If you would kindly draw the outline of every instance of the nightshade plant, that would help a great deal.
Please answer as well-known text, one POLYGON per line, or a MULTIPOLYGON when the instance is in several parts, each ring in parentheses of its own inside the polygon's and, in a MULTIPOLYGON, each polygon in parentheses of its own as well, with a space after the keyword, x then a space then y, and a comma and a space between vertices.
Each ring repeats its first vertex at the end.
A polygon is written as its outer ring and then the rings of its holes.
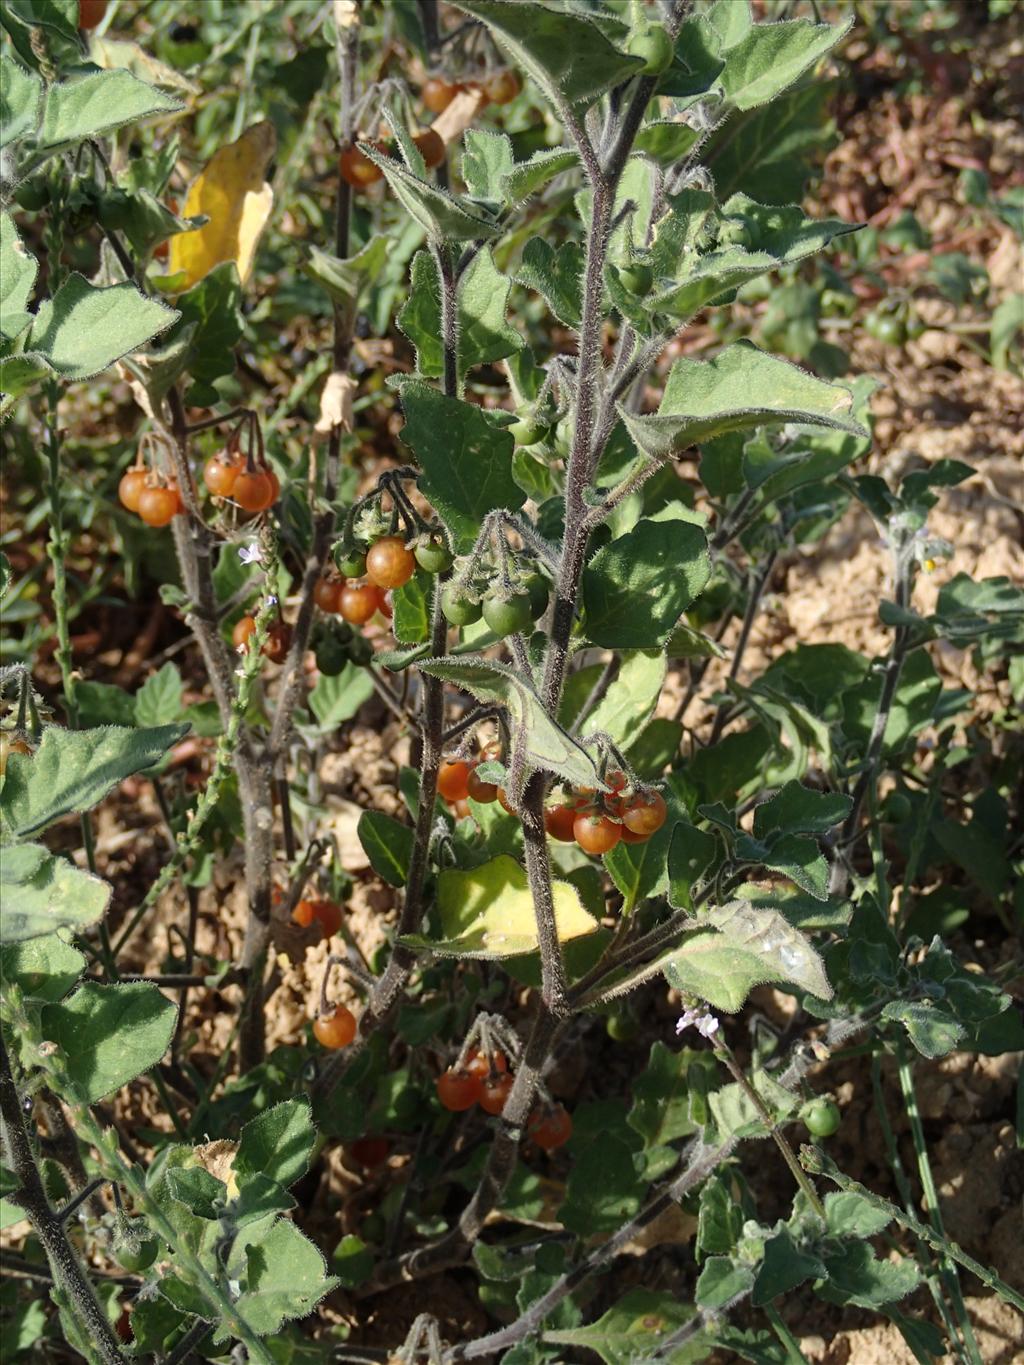
MULTIPOLYGON (((315 454, 272 437, 283 415, 224 400, 258 236, 195 186, 180 211, 166 202, 177 141, 125 157, 133 124, 179 114, 189 93, 167 65, 83 43, 76 0, 14 0, 3 10, 3 409, 44 429, 63 724, 51 716, 24 663, 4 670, 2 1065, 4 1220, 30 1224, 60 1323, 16 1306, 19 1342, 94 1360, 384 1360, 339 1342, 316 1306, 342 1286, 363 1301, 409 1279, 472 1265, 494 1325, 474 1340, 446 1341, 433 1319, 418 1319, 399 1359, 697 1361, 719 1346, 756 1362, 795 1359, 777 1301, 807 1284, 826 1301, 886 1313, 918 1356, 980 1360, 957 1276, 965 1270, 1021 1309, 1021 1296, 945 1237, 916 1108, 912 1055, 1019 1047, 1020 1024, 999 984, 963 967, 914 897, 928 858, 978 875, 978 844, 1008 823, 999 792, 964 825, 942 809, 941 776, 964 762, 954 737, 971 697, 943 688, 927 646, 946 638, 1021 685, 1024 600, 1006 580, 952 579, 928 618, 914 611, 913 583, 945 553, 928 529, 929 508, 971 470, 946 460, 909 472, 898 486, 850 470, 869 448, 866 382, 843 388, 741 341, 705 359, 663 356, 689 322, 753 280, 822 252, 856 225, 805 216, 800 136, 780 152, 774 129, 818 125, 820 63, 847 27, 804 19, 755 24, 743 0, 649 5, 470 0, 448 6, 278 6, 328 60, 277 187, 292 188, 324 110, 333 110, 342 157, 332 236, 281 262, 329 300, 332 333, 315 454), (121 485, 125 507, 158 488, 181 577, 163 593, 195 635, 216 710, 184 710, 180 675, 168 664, 134 696, 76 675, 69 641, 61 399, 119 361, 140 410, 138 478, 121 485), (417 764, 400 779, 409 820, 366 810, 358 831, 372 869, 401 896, 388 950, 366 964, 347 931, 310 1006, 316 1036, 265 1055, 265 1020, 279 980, 272 951, 294 924, 331 934, 348 882, 295 752, 314 751, 374 693, 416 732, 417 764), (880 606, 892 647, 877 661, 835 644, 797 646, 751 677, 747 645, 780 556, 819 540, 854 498, 866 504, 892 550, 893 598, 880 606), (95 875, 90 809, 131 773, 153 777, 191 722, 218 736, 213 770, 198 800, 177 815, 175 851, 135 911, 109 926, 109 887, 95 875), (816 1146, 793 1151, 800 1131, 824 1140, 841 1121, 822 1064, 852 1038, 897 1063, 931 1222, 856 1185, 816 1146), (547 1088, 552 1060, 604 1013, 613 1039, 659 985, 679 992, 680 1032, 655 1042, 631 1092, 568 1109, 547 1088), (340 1139, 368 1169, 388 1160, 384 1130, 413 1157, 409 1183, 325 1262, 292 1186, 340 1139), (390 382, 403 456, 357 496, 352 470, 355 327, 366 309, 411 342, 416 365, 390 382), (678 1202, 698 1215, 686 1293, 635 1288, 594 1314, 617 1253, 678 1202), (430 170, 403 80, 367 83, 359 45, 391 25, 426 68, 452 63, 451 100, 433 90, 445 162, 430 170), (238 963, 196 960, 195 892, 236 834, 242 839, 248 922, 238 963), (124 980, 123 951, 177 878, 190 896, 185 958, 155 980, 124 980), (236 1063, 207 1078, 189 1064, 180 1026, 191 990, 237 991, 236 1063), (793 1179, 787 1215, 765 1223, 734 1156, 743 1142, 772 1140, 793 1179), (481 59, 495 106, 519 98, 561 133, 546 146, 482 126, 481 59), (175 1132, 124 1133, 109 1097, 145 1075, 175 1132), (795 999, 792 1025, 740 1037, 732 1018, 766 982, 795 999), (544 1198, 524 1152, 563 1163, 557 1230, 537 1233, 544 1198), (88 872, 44 846, 43 831, 79 814, 88 872), (66 269, 65 235, 85 222, 101 244, 93 278, 66 269), (357 628, 383 606, 393 613, 394 647, 375 651, 357 628), (357 1032, 330 992, 338 971, 361 998, 357 1032), (532 987, 529 1007, 506 1018, 509 982, 532 987), (926 1281, 936 1316, 900 1305, 926 1281), (446 1112, 477 1104, 455 1144, 446 1112), (906 870, 898 902, 888 876, 893 849, 906 870), (676 715, 654 714, 671 671, 676 715), (321 677, 310 694, 302 661, 312 647, 321 677), (925 729, 935 737, 932 766, 914 757, 925 729), (128 1273, 89 1278, 96 1256, 128 1273), (708 722, 683 729, 699 696, 708 722)), ((211 162, 258 201, 275 139, 257 122, 211 162)))

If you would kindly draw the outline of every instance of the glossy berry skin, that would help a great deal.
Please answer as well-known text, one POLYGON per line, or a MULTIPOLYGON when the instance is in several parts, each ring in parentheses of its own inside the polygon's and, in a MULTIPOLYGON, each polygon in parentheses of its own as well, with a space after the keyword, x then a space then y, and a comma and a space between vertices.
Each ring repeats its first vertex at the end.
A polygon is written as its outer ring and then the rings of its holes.
POLYGON ((415 556, 405 545, 400 536, 386 536, 375 542, 368 551, 366 557, 366 572, 369 579, 379 587, 388 590, 400 588, 412 578, 416 565, 415 556))
POLYGON ((440 77, 431 77, 424 84, 420 93, 421 100, 426 108, 434 114, 440 114, 445 110, 459 92, 461 86, 449 82, 440 77))
POLYGON ((241 469, 237 475, 232 492, 233 501, 246 512, 255 513, 260 512, 271 506, 274 500, 273 484, 266 471, 241 469))
POLYGON ((574 826, 578 813, 573 807, 566 805, 551 806, 545 810, 545 826, 548 833, 553 839, 561 842, 572 843, 575 839, 574 826))
MULTIPOLYGON (((354 145, 343 150, 339 159, 339 171, 343 179, 351 186, 358 189, 370 186, 383 178, 383 172, 354 145)), ((382 144, 374 144, 379 150, 383 150, 382 144)))
POLYGON ((204 465, 203 480, 210 494, 215 497, 226 498, 231 496, 243 465, 225 459, 220 454, 210 458, 204 465))
POLYGON ((540 573, 532 573, 524 581, 522 585, 529 598, 532 619, 536 620, 544 613, 548 605, 551 588, 549 581, 540 573))
POLYGON ((181 509, 179 493, 176 486, 159 487, 143 487, 138 500, 138 514, 145 523, 153 527, 165 527, 181 509))
POLYGON ((624 287, 632 294, 638 296, 646 295, 653 286, 653 273, 650 266, 642 262, 634 262, 620 268, 619 273, 620 279, 624 287))
POLYGON ((362 551, 355 548, 343 554, 336 554, 335 562, 339 572, 346 578, 358 578, 364 576, 366 569, 366 554, 362 551))
POLYGON ((482 1082, 479 1077, 468 1072, 449 1069, 438 1078, 436 1084, 438 1097, 443 1107, 453 1112, 461 1112, 472 1108, 478 1101, 482 1087, 482 1082))
POLYGON ((504 789, 500 787, 497 790, 497 800, 499 804, 506 813, 513 816, 518 815, 511 803, 504 789))
POLYGON ((469 794, 470 765, 460 759, 441 763, 438 774, 437 789, 442 798, 451 803, 466 799, 469 794))
POLYGON ((816 1097, 803 1106, 799 1115, 809 1133, 813 1136, 823 1138, 830 1137, 838 1130, 841 1120, 840 1110, 833 1101, 823 1097, 816 1097))
POLYGON ((645 843, 649 839, 650 835, 636 833, 623 824, 620 826, 621 830, 621 842, 625 844, 638 844, 645 843))
POLYGON ((435 129, 431 128, 414 135, 413 142, 423 158, 425 164, 428 169, 433 169, 439 166, 445 159, 445 142, 435 129))
POLYGON ((386 589, 373 585, 377 594, 378 606, 378 611, 388 620, 392 619, 393 615, 393 609, 388 597, 386 589))
POLYGON ((508 1097, 514 1085, 514 1080, 512 1076, 506 1073, 487 1077, 482 1083, 479 1104, 487 1113, 496 1116, 502 1113, 508 1097))
POLYGON ((88 31, 97 27, 104 19, 107 7, 107 0, 79 0, 78 28, 82 30, 88 31))
POLYGON ((344 585, 341 580, 325 578, 320 578, 314 588, 313 596, 316 606, 325 613, 337 613, 340 606, 340 600, 344 585))
POLYGON ((478 776, 474 767, 470 772, 467 781, 468 794, 473 800, 487 804, 496 801, 498 789, 496 784, 486 782, 478 776))
POLYGON ((155 1237, 139 1235, 141 1231, 147 1230, 144 1220, 130 1220, 128 1233, 120 1245, 115 1243, 114 1253, 119 1264, 125 1271, 131 1274, 141 1273, 150 1267, 156 1259, 159 1251, 159 1242, 155 1237))
POLYGON ((491 103, 498 105, 504 105, 512 101, 519 93, 522 88, 522 82, 517 72, 506 68, 493 73, 482 82, 482 89, 491 103))
POLYGON ((529 417, 519 417, 504 429, 512 436, 516 446, 528 447, 538 443, 543 440, 546 434, 546 428, 538 422, 529 417))
POLYGON ((638 793, 626 803, 622 817, 623 825, 634 834, 644 837, 649 837, 663 826, 667 817, 666 803, 660 793, 654 791, 645 793, 638 793))
POLYGON ((291 917, 294 922, 303 927, 309 927, 316 924, 320 927, 322 938, 328 938, 337 933, 342 921, 341 907, 334 901, 323 899, 303 899, 295 906, 291 917))
POLYGON ((505 1056, 501 1051, 495 1051, 490 1057, 481 1049, 475 1049, 468 1057, 465 1064, 465 1070, 471 1074, 477 1076, 482 1080, 494 1074, 503 1074, 507 1072, 508 1066, 505 1056))
POLYGON ((286 658, 292 641, 292 630, 290 625, 285 622, 278 620, 269 627, 267 637, 262 650, 263 655, 275 664, 282 664, 286 658))
POLYGON ((621 826, 597 811, 584 811, 576 815, 573 826, 574 836, 577 843, 586 853, 593 855, 602 855, 614 848, 621 838, 621 826))
POLYGON ((466 597, 449 585, 443 589, 441 600, 442 611, 446 619, 454 626, 461 627, 473 624, 481 618, 483 605, 466 597))
POLYGON ((626 45, 626 50, 631 55, 640 58, 645 62, 640 74, 660 75, 672 64, 674 53, 673 43, 667 31, 659 25, 652 25, 631 35, 626 45))
POLYGON ((147 473, 144 469, 132 468, 123 475, 119 483, 118 492, 119 499, 126 510, 138 513, 141 496, 146 486, 147 473))
POLYGON ((232 642, 236 648, 247 647, 248 641, 256 629, 255 619, 250 615, 245 615, 235 625, 232 632, 232 642))
POLYGON ((520 593, 507 598, 493 597, 486 598, 483 605, 483 617, 489 628, 500 638, 526 630, 533 620, 531 600, 527 593, 520 593))
POLYGON ((377 587, 372 583, 357 585, 346 585, 341 592, 339 600, 339 612, 345 620, 356 625, 362 625, 369 621, 380 608, 381 603, 377 587))
POLYGON ((453 556, 444 543, 439 540, 433 540, 418 545, 414 552, 416 561, 423 570, 433 576, 446 571, 453 564, 453 556))
POLYGON ((550 1152, 565 1144, 572 1135, 573 1127, 571 1118, 562 1104, 557 1104, 546 1110, 542 1109, 534 1112, 527 1125, 527 1133, 534 1143, 545 1151, 550 1152))
POLYGON ((380 1136, 365 1136, 353 1141, 347 1148, 348 1153, 354 1161, 365 1168, 374 1168, 381 1165, 387 1158, 391 1150, 391 1144, 387 1138, 380 1136))
POLYGON ((342 1005, 336 1005, 330 1014, 318 1016, 313 1025, 313 1034, 322 1046, 331 1050, 337 1050, 350 1044, 357 1034, 357 1020, 348 1008, 342 1005))

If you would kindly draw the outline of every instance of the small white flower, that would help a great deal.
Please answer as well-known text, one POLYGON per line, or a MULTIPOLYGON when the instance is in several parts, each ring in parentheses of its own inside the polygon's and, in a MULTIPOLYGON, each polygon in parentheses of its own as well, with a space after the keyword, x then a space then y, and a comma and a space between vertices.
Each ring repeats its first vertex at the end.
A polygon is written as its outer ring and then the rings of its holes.
POLYGON ((279 600, 277 596, 273 594, 269 594, 267 600, 270 605, 277 605, 279 600))
POLYGON ((690 1027, 696 1027, 697 1031, 705 1038, 711 1038, 718 1030, 720 1026, 720 1020, 710 1012, 706 1006, 701 1005, 687 1009, 677 1022, 676 1027, 677 1036, 690 1027))
POLYGON ((239 558, 243 564, 247 564, 261 563, 263 559, 262 549, 259 542, 255 541, 248 545, 239 549, 239 558))

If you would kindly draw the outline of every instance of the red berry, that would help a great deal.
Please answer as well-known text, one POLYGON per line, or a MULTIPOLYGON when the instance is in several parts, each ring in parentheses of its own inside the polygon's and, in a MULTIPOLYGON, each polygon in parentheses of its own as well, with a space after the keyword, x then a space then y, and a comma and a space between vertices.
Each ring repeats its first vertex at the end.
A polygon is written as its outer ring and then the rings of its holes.
POLYGON ((341 907, 334 901, 322 899, 304 899, 299 901, 292 913, 292 920, 303 927, 309 927, 315 922, 319 925, 323 938, 328 938, 334 935, 340 927, 342 916, 341 907))
POLYGON ((536 1110, 527 1123, 527 1133, 537 1146, 548 1152, 556 1149, 568 1141, 572 1134, 573 1128, 571 1117, 562 1104, 556 1104, 548 1108, 536 1110))
MULTIPOLYGON (((339 158, 339 171, 343 179, 354 188, 365 188, 383 178, 383 172, 353 144, 343 150, 339 158)), ((384 151, 383 143, 376 143, 378 150, 384 151)))
POLYGON ((510 69, 503 69, 489 75, 482 83, 481 87, 490 102, 499 105, 507 104, 516 97, 522 88, 522 82, 517 72, 510 69))
POLYGON ((346 583, 339 597, 339 610, 343 618, 352 624, 361 625, 369 621, 381 607, 379 592, 376 586, 370 583, 354 585, 346 583))
POLYGON ((610 851, 620 841, 622 827, 601 813, 591 810, 577 814, 573 827, 575 840, 587 854, 600 855, 610 851))
POLYGON ((648 837, 661 828, 667 817, 667 808, 663 797, 656 791, 635 794, 626 804, 622 818, 624 826, 635 834, 648 837))
POLYGON ((337 1005, 331 1013, 317 1017, 313 1025, 314 1036, 325 1048, 336 1050, 346 1046, 352 1042, 357 1032, 357 1020, 349 1009, 342 1005, 337 1005))
POLYGON ((232 632, 232 641, 236 648, 247 647, 248 641, 256 629, 255 619, 250 615, 245 615, 235 625, 232 632))
POLYGON ((479 778, 474 767, 470 771, 467 781, 468 795, 478 802, 485 803, 491 803, 497 799, 498 787, 479 778))
POLYGON ((490 1057, 480 1049, 475 1049, 469 1056, 465 1065, 465 1070, 471 1074, 483 1079, 495 1073, 506 1073, 508 1069, 507 1061, 503 1053, 499 1051, 494 1052, 490 1057))
POLYGON ((276 664, 281 664, 285 662, 290 648, 292 637, 292 628, 288 623, 278 620, 269 627, 267 638, 262 651, 263 655, 276 664))
POLYGON ((405 545, 400 536, 387 536, 375 541, 366 554, 366 572, 369 579, 380 588, 387 590, 399 588, 409 581, 415 572, 416 563, 414 554, 405 545))
POLYGON ((469 794, 468 782, 470 774, 470 765, 460 760, 442 762, 438 774, 437 789, 442 798, 451 803, 466 799, 469 794))
POLYGON ((107 0, 79 0, 78 11, 78 27, 82 30, 92 30, 100 24, 105 16, 107 5, 107 0))
POLYGON ((467 1111, 476 1104, 481 1092, 482 1084, 480 1078, 467 1071, 448 1069, 436 1081, 438 1097, 443 1107, 454 1112, 467 1111))
POLYGON ((206 486, 211 495, 221 498, 226 498, 232 495, 238 478, 244 467, 241 463, 229 461, 222 455, 216 455, 208 460, 204 466, 203 479, 206 486))
POLYGON ((260 512, 271 506, 274 500, 273 484, 269 476, 265 471, 257 469, 251 472, 243 468, 238 474, 234 484, 232 496, 235 503, 245 511, 253 513, 260 512))
POLYGON ((145 469, 139 468, 131 468, 122 477, 119 483, 118 493, 120 501, 125 508, 133 512, 138 512, 141 496, 146 486, 147 473, 145 469))
POLYGON ((499 1115, 503 1110, 508 1097, 514 1085, 514 1078, 507 1073, 494 1075, 485 1079, 482 1084, 479 1102, 481 1108, 490 1115, 499 1115))
POLYGON ((558 805, 545 809, 545 826, 549 835, 556 840, 563 842, 573 842, 575 838, 574 825, 577 814, 575 808, 569 805, 558 805))
POLYGON ((433 113, 440 114, 445 110, 459 92, 460 88, 458 84, 449 82, 441 77, 431 77, 424 84, 420 93, 422 101, 426 108, 433 113))
POLYGON ((142 520, 148 525, 155 527, 166 526, 181 510, 180 496, 176 484, 163 487, 143 487, 138 500, 138 512, 142 520))
POLYGON ((427 168, 432 169, 438 167, 445 159, 445 143, 441 136, 434 129, 430 128, 416 135, 413 140, 423 159, 427 168))

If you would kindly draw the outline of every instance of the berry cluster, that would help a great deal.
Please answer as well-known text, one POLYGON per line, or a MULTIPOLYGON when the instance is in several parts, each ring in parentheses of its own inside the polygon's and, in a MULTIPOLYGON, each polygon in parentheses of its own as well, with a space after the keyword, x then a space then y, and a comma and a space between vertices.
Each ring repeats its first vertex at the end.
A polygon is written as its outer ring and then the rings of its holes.
POLYGON ((257 463, 229 446, 228 448, 207 460, 203 472, 203 481, 212 497, 231 501, 247 513, 258 513, 266 510, 276 502, 280 494, 280 481, 270 465, 257 463))
MULTIPOLYGON (((280 618, 270 626, 262 652, 265 657, 275 664, 281 664, 285 661, 292 642, 292 627, 280 618)), ((235 625, 232 632, 232 641, 235 647, 242 652, 247 652, 249 640, 257 628, 254 616, 244 614, 235 625)))
MULTIPOLYGON (((436 1087, 440 1105, 452 1112, 464 1112, 478 1105, 488 1114, 496 1117, 502 1113, 515 1081, 504 1054, 497 1050, 489 1056, 479 1049, 471 1052, 463 1067, 450 1068, 437 1078, 436 1087)), ((572 1135, 572 1119, 563 1105, 549 1103, 536 1107, 527 1122, 527 1133, 536 1145, 549 1152, 563 1145, 572 1135)))
POLYGON ((487 103, 502 105, 510 103, 519 93, 522 88, 521 78, 514 70, 503 68, 489 73, 481 78, 453 82, 440 75, 432 75, 423 85, 420 96, 425 107, 435 115, 444 112, 458 94, 464 91, 474 91, 483 95, 487 103))
MULTIPOLYGON (((383 171, 353 143, 343 149, 339 157, 339 174, 354 189, 366 188, 382 179, 383 171)), ((414 135, 412 140, 428 169, 435 169, 445 158, 445 142, 432 127, 414 135)), ((385 138, 372 141, 371 145, 381 154, 394 155, 394 145, 391 140, 385 138)))
POLYGON ((119 499, 126 509, 137 514, 148 525, 154 527, 164 527, 177 515, 184 513, 185 509, 177 482, 158 475, 138 464, 128 470, 121 478, 118 491, 119 499))
POLYGON ((482 618, 491 631, 499 638, 526 631, 546 611, 550 595, 550 583, 542 573, 535 569, 520 569, 503 585, 499 569, 483 573, 479 564, 473 578, 462 573, 442 590, 441 606, 446 619, 453 625, 461 627, 473 624, 482 618))
POLYGON ((302 927, 309 927, 316 923, 320 929, 322 939, 328 939, 338 932, 342 918, 341 907, 334 900, 318 897, 309 897, 299 901, 292 912, 291 920, 302 927))

